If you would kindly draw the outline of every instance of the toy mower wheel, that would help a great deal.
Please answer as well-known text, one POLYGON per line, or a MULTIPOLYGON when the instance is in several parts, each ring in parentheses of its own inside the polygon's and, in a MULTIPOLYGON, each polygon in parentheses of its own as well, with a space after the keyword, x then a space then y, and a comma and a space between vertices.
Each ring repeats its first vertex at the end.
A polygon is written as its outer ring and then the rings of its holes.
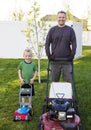
POLYGON ((15 116, 13 117, 13 121, 15 121, 15 122, 20 120, 15 116))
POLYGON ((29 113, 31 117, 32 115, 33 117, 33 109, 31 109, 29 113))

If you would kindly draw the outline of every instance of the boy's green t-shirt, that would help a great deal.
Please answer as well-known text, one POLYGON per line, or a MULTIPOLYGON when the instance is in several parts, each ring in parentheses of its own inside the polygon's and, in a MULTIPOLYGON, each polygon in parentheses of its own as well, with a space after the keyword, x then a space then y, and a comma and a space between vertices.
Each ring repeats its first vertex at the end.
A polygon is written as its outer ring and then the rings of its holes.
POLYGON ((30 80, 33 76, 35 71, 37 71, 37 67, 35 63, 33 62, 27 63, 24 61, 23 61, 19 64, 18 69, 19 70, 21 70, 22 74, 22 78, 24 79, 26 84, 27 84, 31 81, 30 80))

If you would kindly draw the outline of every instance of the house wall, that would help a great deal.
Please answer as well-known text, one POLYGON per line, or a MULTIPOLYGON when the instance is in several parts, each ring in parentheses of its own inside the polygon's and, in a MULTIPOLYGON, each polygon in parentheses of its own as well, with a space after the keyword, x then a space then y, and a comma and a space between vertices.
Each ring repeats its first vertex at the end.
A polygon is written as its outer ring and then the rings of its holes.
POLYGON ((25 24, 22 22, 23 23, 19 22, 11 22, 5 21, 3 22, 4 21, 0 22, 0 58, 21 58, 22 56, 23 50, 26 46, 26 40, 24 35, 21 31, 24 27, 25 29, 25 24))
POLYGON ((75 31, 77 42, 77 48, 75 58, 80 58, 82 55, 82 30, 83 26, 82 23, 77 22, 73 22, 73 27, 75 31))
MULTIPOLYGON (((22 58, 22 54, 24 49, 25 49, 28 43, 26 42, 26 38, 23 32, 20 31, 26 29, 26 26, 24 22, 15 21, 11 22, 13 21, 1 21, 0 24, 0 58, 22 58)), ((81 23, 73 22, 68 22, 67 24, 71 26, 73 26, 74 29, 76 34, 77 40, 77 50, 75 58, 78 58, 82 56, 82 25, 81 23)), ((44 55, 43 53, 43 58, 47 58, 45 54, 45 50, 43 51, 44 55)), ((55 25, 57 24, 55 23, 48 23, 52 25, 52 26, 55 25)))
POLYGON ((91 31, 83 31, 82 40, 83 46, 91 46, 91 31))

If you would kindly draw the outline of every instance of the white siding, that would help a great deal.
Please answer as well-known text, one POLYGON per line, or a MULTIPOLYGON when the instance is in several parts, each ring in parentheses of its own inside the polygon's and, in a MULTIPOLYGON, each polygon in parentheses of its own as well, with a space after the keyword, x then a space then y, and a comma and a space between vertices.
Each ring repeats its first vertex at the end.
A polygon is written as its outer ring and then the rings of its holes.
POLYGON ((91 46, 91 31, 83 31, 83 36, 82 40, 83 38, 82 42, 84 46, 91 46))
MULTIPOLYGON (((22 58, 22 54, 24 49, 25 49, 28 44, 26 41, 26 39, 25 35, 20 31, 26 29, 25 23, 24 22, 14 21, 3 21, 1 22, 0 23, 0 58, 22 58)), ((68 22, 67 24, 71 25, 69 26, 73 25, 73 27, 76 33, 77 41, 77 47, 76 58, 78 58, 82 56, 82 25, 81 23, 73 22, 68 22)), ((55 23, 48 23, 51 25, 56 25, 56 21, 55 23)), ((45 50, 44 49, 44 54, 43 58, 46 58, 45 54, 45 50)))

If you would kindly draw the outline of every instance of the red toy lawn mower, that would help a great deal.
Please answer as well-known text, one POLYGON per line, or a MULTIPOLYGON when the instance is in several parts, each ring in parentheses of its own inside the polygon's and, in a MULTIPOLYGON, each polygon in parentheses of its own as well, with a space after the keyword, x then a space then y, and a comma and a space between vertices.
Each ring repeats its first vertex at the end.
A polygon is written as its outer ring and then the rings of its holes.
POLYGON ((23 84, 25 85, 20 86, 20 90, 19 97, 20 106, 14 113, 14 119, 12 120, 17 121, 26 121, 24 120, 28 121, 31 120, 32 113, 33 113, 31 108, 29 108, 30 104, 29 102, 22 102, 22 97, 28 98, 26 97, 30 98, 28 97, 32 98, 32 85, 28 84, 23 84))

